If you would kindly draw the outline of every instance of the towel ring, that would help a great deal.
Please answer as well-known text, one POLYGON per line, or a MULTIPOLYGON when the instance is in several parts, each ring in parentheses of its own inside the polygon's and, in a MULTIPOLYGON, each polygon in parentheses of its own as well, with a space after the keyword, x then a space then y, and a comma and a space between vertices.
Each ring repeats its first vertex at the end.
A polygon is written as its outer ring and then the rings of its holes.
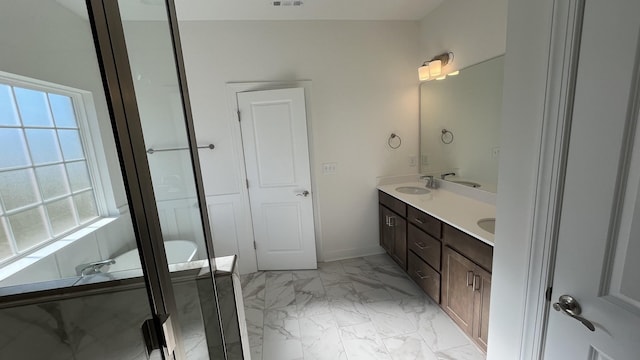
POLYGON ((390 148, 394 149, 398 149, 401 145, 402 141, 399 135, 393 133, 389 136, 388 140, 388 144, 390 148), (398 139, 398 142, 396 146, 392 145, 392 140, 394 139, 398 139))
POLYGON ((453 142, 454 138, 454 136, 452 132, 446 129, 442 129, 441 141, 445 144, 450 144, 453 142))

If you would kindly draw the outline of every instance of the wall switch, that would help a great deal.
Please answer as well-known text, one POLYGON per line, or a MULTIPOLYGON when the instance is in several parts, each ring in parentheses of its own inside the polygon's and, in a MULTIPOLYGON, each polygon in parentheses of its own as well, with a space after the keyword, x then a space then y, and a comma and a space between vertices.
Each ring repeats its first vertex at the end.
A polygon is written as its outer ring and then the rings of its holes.
POLYGON ((328 174, 335 174, 337 170, 337 163, 323 163, 322 166, 322 170, 323 174, 327 175, 328 174))
POLYGON ((413 155, 411 156, 409 156, 408 163, 409 166, 411 167, 415 167, 417 164, 417 156, 413 155))
POLYGON ((499 158, 500 152, 500 147, 493 147, 491 150, 491 157, 492 159, 496 159, 499 158))
POLYGON ((427 166, 429 165, 428 156, 429 155, 424 154, 422 155, 421 156, 421 163, 423 166, 427 166))

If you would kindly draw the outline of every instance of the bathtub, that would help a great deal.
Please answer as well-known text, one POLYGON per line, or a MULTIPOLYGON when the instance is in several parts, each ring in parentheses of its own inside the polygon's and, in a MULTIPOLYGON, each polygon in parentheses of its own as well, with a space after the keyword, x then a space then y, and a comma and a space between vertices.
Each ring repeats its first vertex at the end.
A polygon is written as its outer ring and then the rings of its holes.
MULTIPOLYGON (((171 264, 188 262, 194 259, 197 252, 197 246, 194 242, 185 240, 172 240, 164 242, 168 263, 171 264)), ((138 249, 133 249, 122 254, 114 258, 115 264, 109 266, 108 272, 114 272, 141 268, 138 249)))

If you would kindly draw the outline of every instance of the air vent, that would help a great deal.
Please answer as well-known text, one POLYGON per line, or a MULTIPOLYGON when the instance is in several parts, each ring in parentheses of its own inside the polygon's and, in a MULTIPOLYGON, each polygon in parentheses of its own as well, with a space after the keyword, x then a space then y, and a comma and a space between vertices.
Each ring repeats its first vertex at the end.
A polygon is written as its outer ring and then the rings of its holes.
POLYGON ((273 6, 277 7, 290 6, 301 6, 303 5, 303 1, 299 0, 285 0, 281 1, 274 1, 272 2, 273 6))

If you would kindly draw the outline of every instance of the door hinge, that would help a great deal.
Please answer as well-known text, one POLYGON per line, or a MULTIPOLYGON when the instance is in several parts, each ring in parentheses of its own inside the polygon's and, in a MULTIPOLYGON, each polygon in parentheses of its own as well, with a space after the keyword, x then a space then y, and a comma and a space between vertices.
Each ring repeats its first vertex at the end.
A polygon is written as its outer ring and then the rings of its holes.
POLYGON ((246 187, 248 190, 249 186, 249 182, 247 178, 246 180, 246 187))
POLYGON ((168 315, 160 315, 160 316, 145 320, 141 328, 148 358, 153 353, 158 350, 164 354, 164 358, 173 358, 173 354, 175 350, 176 346, 173 330, 171 317, 168 315))
POLYGON ((255 241, 253 241, 253 244, 254 250, 257 249, 257 246, 255 241))
POLYGON ((241 120, 241 114, 239 108, 237 111, 237 116, 239 123, 241 120))
POLYGON ((551 302, 552 298, 552 287, 548 287, 545 294, 545 297, 548 302, 551 302))

